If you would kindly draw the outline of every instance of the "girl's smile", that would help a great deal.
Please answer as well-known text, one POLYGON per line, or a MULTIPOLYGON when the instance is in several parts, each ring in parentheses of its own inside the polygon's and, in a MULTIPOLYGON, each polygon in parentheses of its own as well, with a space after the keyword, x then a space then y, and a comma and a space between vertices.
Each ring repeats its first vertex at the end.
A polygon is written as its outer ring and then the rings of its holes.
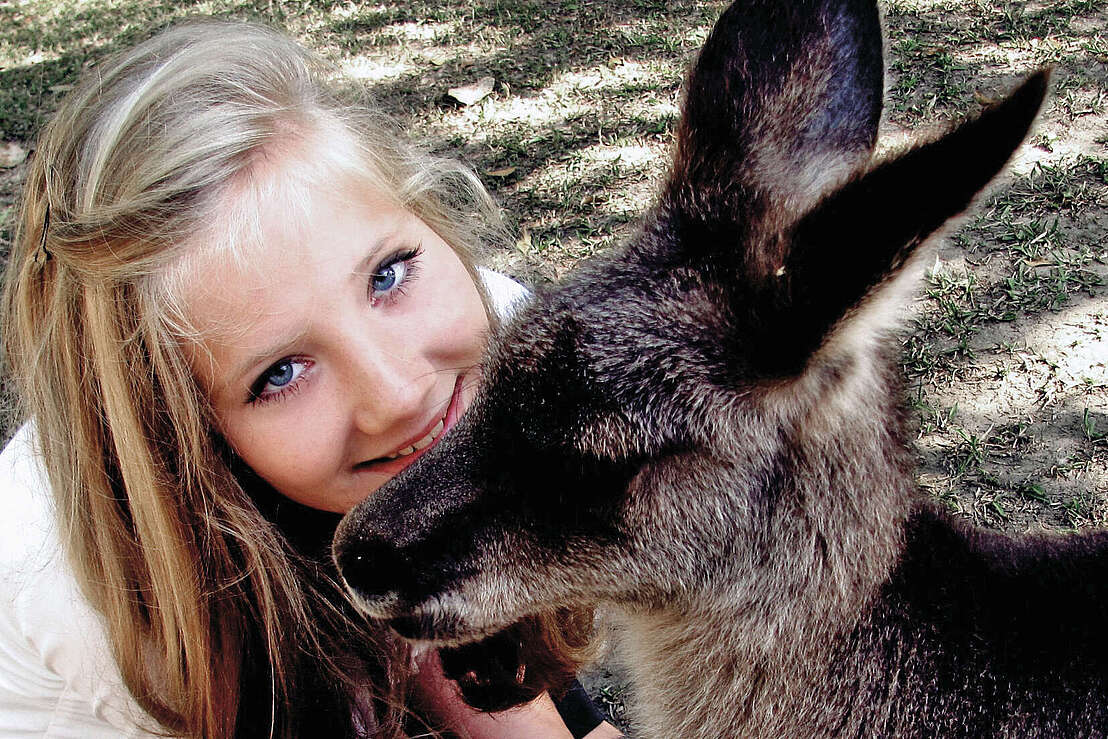
MULTIPOLYGON (((379 475, 387 475, 389 479, 410 465, 438 442, 446 431, 454 425, 468 404, 468 399, 464 404, 462 398, 463 390, 467 389, 466 376, 460 376, 446 411, 423 436, 400 449, 384 457, 358 463, 355 467, 359 471, 367 471, 379 475)), ((476 378, 471 378, 468 384, 471 385, 476 382, 476 378)))
POLYGON ((235 452, 260 476, 285 496, 321 510, 345 512, 423 454, 456 422, 474 396, 487 329, 486 311, 475 283, 451 247, 415 215, 362 186, 333 187, 291 204, 286 196, 259 201, 260 243, 244 245, 244 259, 210 259, 197 269, 185 300, 187 315, 201 338, 191 353, 194 370, 208 391, 220 428, 235 452))

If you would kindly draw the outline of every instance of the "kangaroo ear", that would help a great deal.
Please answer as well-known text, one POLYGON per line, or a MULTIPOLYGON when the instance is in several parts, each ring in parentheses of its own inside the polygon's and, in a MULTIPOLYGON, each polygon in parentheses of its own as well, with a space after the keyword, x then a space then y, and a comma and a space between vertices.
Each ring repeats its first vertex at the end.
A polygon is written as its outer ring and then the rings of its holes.
POLYGON ((804 212, 828 189, 869 161, 876 138, 883 98, 882 36, 875 0, 738 0, 719 18, 690 74, 682 119, 677 134, 677 154, 667 193, 682 218, 708 226, 745 224, 743 230, 754 228, 759 202, 776 211, 804 212))
POLYGON ((941 138, 878 165, 840 188, 798 221, 788 241, 786 260, 775 272, 779 284, 770 288, 777 315, 766 317, 762 342, 773 374, 798 372, 831 332, 852 323, 864 324, 867 332, 897 323, 895 314, 902 308, 898 299, 876 324, 861 317, 873 315, 873 306, 889 303, 881 298, 889 291, 920 244, 952 217, 965 210, 977 193, 1000 171, 1026 136, 1046 95, 1050 71, 1044 70, 1031 77, 1006 100, 941 138))

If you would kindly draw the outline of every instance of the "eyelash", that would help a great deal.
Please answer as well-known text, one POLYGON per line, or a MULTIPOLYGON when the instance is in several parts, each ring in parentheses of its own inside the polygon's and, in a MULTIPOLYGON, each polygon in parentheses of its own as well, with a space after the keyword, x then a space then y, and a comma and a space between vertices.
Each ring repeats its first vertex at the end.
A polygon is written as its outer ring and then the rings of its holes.
MULTIPOLYGON (((391 302, 406 294, 406 289, 417 276, 420 268, 419 258, 423 255, 422 246, 396 252, 383 260, 368 277, 368 294, 371 305, 379 305, 382 299, 391 302), (382 296, 377 297, 373 288, 373 279, 383 276, 384 271, 398 264, 404 264, 406 269, 401 279, 382 296)), ((314 363, 303 357, 290 356, 282 358, 265 369, 250 388, 247 402, 251 405, 260 406, 289 397, 301 388, 306 374, 310 374, 314 363), (299 363, 307 365, 290 383, 270 393, 264 392, 275 369, 286 363, 299 363)))
POLYGON ((376 305, 381 300, 392 301, 406 294, 406 290, 417 276, 420 268, 420 261, 423 251, 421 245, 414 248, 407 249, 393 254, 383 260, 373 271, 369 276, 367 290, 371 303, 376 305), (381 297, 376 296, 376 291, 373 286, 374 278, 382 277, 385 270, 399 264, 405 264, 405 272, 402 278, 381 297))
POLYGON ((311 373, 314 363, 307 358, 292 356, 280 359, 265 370, 251 386, 249 392, 248 403, 257 406, 261 406, 273 401, 286 398, 299 391, 305 379, 305 375, 311 373), (269 383, 269 377, 274 373, 275 369, 286 363, 291 364, 305 364, 304 369, 287 384, 269 393, 264 392, 265 388, 269 383))

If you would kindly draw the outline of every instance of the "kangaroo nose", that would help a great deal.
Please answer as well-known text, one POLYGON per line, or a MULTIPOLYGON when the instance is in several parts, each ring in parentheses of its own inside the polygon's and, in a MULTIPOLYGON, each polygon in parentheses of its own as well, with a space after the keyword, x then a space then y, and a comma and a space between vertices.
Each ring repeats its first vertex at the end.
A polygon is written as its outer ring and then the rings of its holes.
POLYGON ((336 542, 335 560, 340 573, 348 586, 358 597, 361 607, 372 616, 384 618, 394 615, 391 611, 399 600, 398 587, 400 583, 411 580, 413 565, 410 559, 386 541, 373 536, 352 540, 336 542))

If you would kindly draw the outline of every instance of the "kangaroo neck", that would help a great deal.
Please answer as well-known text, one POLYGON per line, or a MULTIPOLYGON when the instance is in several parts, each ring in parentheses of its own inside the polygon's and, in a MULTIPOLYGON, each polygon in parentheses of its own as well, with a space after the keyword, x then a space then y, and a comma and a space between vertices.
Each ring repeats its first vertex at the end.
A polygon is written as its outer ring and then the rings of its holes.
MULTIPOLYGON (((852 415, 812 417, 794 425, 794 437, 783 440, 760 511, 750 529, 735 537, 756 539, 759 557, 736 557, 735 563, 723 563, 701 586, 662 606, 629 608, 618 616, 625 624, 624 654, 635 684, 643 735, 696 737, 743 736, 782 736, 798 726, 826 725, 835 700, 825 681, 835 648, 864 621, 900 559, 904 544, 904 527, 918 493, 911 471, 911 460, 898 427, 873 422, 886 409, 876 408, 852 415), (711 696, 715 711, 698 705, 701 696, 711 696)), ((750 544, 736 540, 734 551, 745 552, 750 544)))

